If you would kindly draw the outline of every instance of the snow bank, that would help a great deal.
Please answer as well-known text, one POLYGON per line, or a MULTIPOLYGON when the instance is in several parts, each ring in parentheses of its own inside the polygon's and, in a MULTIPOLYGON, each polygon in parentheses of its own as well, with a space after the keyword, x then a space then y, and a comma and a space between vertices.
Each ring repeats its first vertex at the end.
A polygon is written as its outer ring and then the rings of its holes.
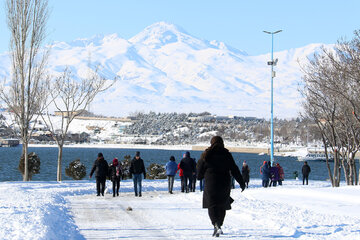
MULTIPOLYGON (((143 197, 139 198, 133 195, 132 181, 121 181, 121 192, 119 197, 113 198, 108 189, 104 197, 95 197, 95 181, 37 182, 6 182, 0 183, 0 226, 0 239, 7 239, 123 239, 212 239, 212 227, 206 210, 201 208, 202 192, 184 194, 179 192, 181 182, 175 181, 175 194, 171 195, 167 192, 167 180, 144 180, 143 185, 143 197), (128 207, 132 207, 132 211, 127 211, 128 207)), ((235 200, 232 206, 232 210, 228 212, 223 226, 224 234, 220 238, 234 239, 360 239, 360 186, 332 188, 328 182, 311 181, 309 186, 304 186, 298 181, 285 181, 283 186, 274 187, 265 189, 260 187, 261 181, 256 179, 250 181, 250 188, 241 193, 239 188, 233 190, 231 195, 235 200)), ((106 182, 109 187, 111 182, 106 182)))

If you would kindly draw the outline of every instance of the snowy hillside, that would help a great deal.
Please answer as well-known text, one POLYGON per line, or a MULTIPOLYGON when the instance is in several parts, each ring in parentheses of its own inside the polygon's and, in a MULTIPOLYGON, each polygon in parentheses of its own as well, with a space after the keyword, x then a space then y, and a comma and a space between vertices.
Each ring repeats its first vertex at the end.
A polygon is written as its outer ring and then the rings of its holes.
MULTIPOLYGON (((258 56, 249 56, 244 52, 231 47, 222 42, 202 40, 191 35, 177 26, 163 22, 159 22, 148 27, 138 34, 130 39, 123 39, 115 34, 104 36, 95 36, 89 39, 79 39, 68 43, 56 41, 52 48, 50 62, 51 71, 57 72, 62 71, 67 64, 75 71, 81 72, 87 65, 89 57, 94 64, 101 64, 103 68, 102 73, 110 79, 116 75, 120 76, 120 80, 110 89, 97 97, 91 106, 91 111, 101 114, 116 116, 124 116, 136 111, 177 112, 198 112, 209 111, 213 114, 262 117, 269 118, 270 114, 270 67, 266 64, 270 59, 270 54, 258 56)), ((275 52, 274 57, 279 59, 278 65, 275 69, 277 73, 274 83, 274 115, 281 118, 297 117, 300 108, 300 96, 297 90, 298 84, 301 80, 301 74, 299 69, 298 60, 303 60, 319 48, 321 44, 312 44, 299 49, 291 49, 287 51, 275 52)), ((9 62, 4 53, 0 58, 1 63, 0 76, 8 75, 9 62)), ((270 42, 263 42, 269 45, 270 52, 270 42)))

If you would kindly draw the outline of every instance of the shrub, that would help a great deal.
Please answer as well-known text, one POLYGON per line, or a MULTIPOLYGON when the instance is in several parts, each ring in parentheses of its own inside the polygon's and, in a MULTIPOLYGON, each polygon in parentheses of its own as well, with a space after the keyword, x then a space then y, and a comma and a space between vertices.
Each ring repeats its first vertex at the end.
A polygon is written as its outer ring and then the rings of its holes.
MULTIPOLYGON (((40 172, 40 159, 36 154, 35 152, 31 152, 28 154, 28 158, 29 178, 31 180, 33 175, 35 174, 39 174, 40 172)), ((24 175, 24 155, 22 155, 20 159, 19 165, 18 168, 22 175, 24 175)))
POLYGON ((165 179, 166 177, 166 170, 164 166, 159 164, 153 163, 147 168, 147 178, 150 179, 165 179))
POLYGON ((65 168, 65 174, 75 180, 79 180, 83 179, 86 175, 86 166, 82 163, 81 163, 80 159, 77 159, 73 161, 69 164, 69 166, 65 168))

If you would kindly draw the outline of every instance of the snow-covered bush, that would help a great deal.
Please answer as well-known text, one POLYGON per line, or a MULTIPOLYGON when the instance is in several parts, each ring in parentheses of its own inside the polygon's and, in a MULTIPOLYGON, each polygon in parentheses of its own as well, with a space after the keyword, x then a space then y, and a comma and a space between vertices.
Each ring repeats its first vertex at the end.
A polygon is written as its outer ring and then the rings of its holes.
MULTIPOLYGON (((35 152, 30 152, 28 155, 28 161, 29 175, 29 179, 31 180, 33 175, 36 174, 40 173, 40 159, 36 154, 35 152)), ((24 155, 22 155, 20 160, 18 168, 22 175, 24 175, 24 168, 25 170, 24 163, 24 155)))
POLYGON ((130 173, 131 157, 130 155, 126 155, 125 157, 124 155, 124 160, 120 162, 121 166, 122 174, 122 179, 127 179, 131 178, 130 173))
POLYGON ((75 180, 79 180, 83 179, 86 175, 86 166, 82 163, 81 163, 80 159, 77 159, 73 161, 69 164, 69 166, 65 168, 65 174, 70 177, 74 179, 75 180))
POLYGON ((153 163, 147 168, 147 178, 150 179, 165 179, 166 177, 166 171, 164 166, 159 164, 153 163))

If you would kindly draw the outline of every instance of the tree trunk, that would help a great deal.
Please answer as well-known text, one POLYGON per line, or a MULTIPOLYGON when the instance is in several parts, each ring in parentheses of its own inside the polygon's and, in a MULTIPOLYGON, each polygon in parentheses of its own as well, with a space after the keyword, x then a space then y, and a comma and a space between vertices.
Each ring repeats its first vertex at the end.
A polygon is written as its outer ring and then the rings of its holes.
POLYGON ((23 144, 24 161, 24 170, 23 181, 30 181, 29 171, 29 167, 28 150, 28 145, 27 141, 24 141, 23 144))
POLYGON ((328 171, 329 178, 331 182, 333 188, 334 187, 335 187, 334 183, 334 179, 332 174, 329 162, 328 152, 327 149, 326 142, 323 137, 323 141, 325 148, 324 147, 326 159, 326 164, 328 171))
POLYGON ((358 178, 356 164, 355 159, 353 159, 353 165, 354 177, 354 181, 355 185, 358 185, 358 178))
POLYGON ((57 173, 57 180, 58 182, 62 181, 62 160, 63 148, 63 144, 58 144, 58 156, 57 173))
POLYGON ((340 169, 339 159, 339 155, 336 150, 334 154, 334 182, 333 186, 335 187, 339 187, 339 183, 340 173, 339 169, 340 169))
POLYGON ((341 161, 341 163, 344 173, 344 175, 346 182, 347 185, 350 185, 350 181, 351 175, 350 176, 349 166, 347 162, 344 158, 344 156, 341 161))

